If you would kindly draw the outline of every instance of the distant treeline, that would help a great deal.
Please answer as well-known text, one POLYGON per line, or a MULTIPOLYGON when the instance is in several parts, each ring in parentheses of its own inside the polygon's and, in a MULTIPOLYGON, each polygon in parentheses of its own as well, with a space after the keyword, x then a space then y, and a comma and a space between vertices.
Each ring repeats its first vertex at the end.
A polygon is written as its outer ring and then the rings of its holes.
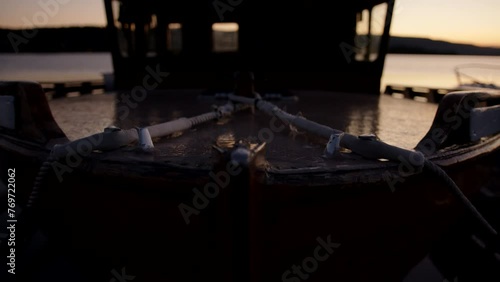
POLYGON ((481 47, 468 44, 459 44, 442 41, 420 38, 392 37, 390 40, 389 49, 389 53, 416 54, 442 54, 465 55, 493 55, 500 56, 500 48, 481 47))
MULTIPOLYGON (((44 28, 32 30, 14 30, 0 29, 0 52, 4 53, 23 52, 106 52, 110 51, 111 41, 115 39, 109 37, 105 28, 95 27, 69 27, 67 28, 44 28)), ((459 44, 422 38, 391 37, 389 48, 389 53, 418 54, 445 54, 468 55, 500 55, 500 48, 494 48, 482 47, 465 44, 459 44)))

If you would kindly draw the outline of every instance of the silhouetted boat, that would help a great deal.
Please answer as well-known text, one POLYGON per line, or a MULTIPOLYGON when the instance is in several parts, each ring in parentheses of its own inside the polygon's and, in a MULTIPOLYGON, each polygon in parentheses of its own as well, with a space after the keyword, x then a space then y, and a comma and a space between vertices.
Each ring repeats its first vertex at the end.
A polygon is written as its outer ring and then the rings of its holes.
POLYGON ((480 90, 485 89, 496 90, 500 90, 500 85, 497 85, 499 81, 495 81, 490 72, 496 71, 497 75, 497 80, 500 79, 500 65, 482 64, 467 64, 465 65, 460 65, 455 67, 455 72, 459 86, 459 89, 466 90, 480 90), (483 71, 483 75, 488 76, 488 72, 489 74, 489 81, 486 81, 488 78, 478 78, 477 75, 472 75, 466 72, 465 69, 474 69, 483 71), (468 83, 465 81, 469 81, 468 83))
MULTIPOLYGON (((198 9, 193 3, 169 2, 170 9, 156 7, 160 1, 106 1, 108 27, 114 38, 121 38, 113 48, 117 93, 48 100, 38 84, 15 82, 0 82, 1 121, 0 148, 2 171, 16 168, 16 202, 24 208, 18 233, 19 243, 40 228, 51 243, 45 257, 61 253, 71 266, 73 274, 86 281, 118 279, 150 281, 399 281, 430 251, 437 240, 469 212, 482 224, 471 229, 489 248, 497 238, 494 230, 455 187, 452 178, 467 196, 473 196, 498 175, 500 138, 498 122, 500 94, 496 92, 457 92, 446 95, 438 105, 378 95, 394 1, 361 1, 343 3, 342 12, 332 13, 328 5, 315 2, 264 1, 228 2, 234 12, 223 15, 239 25, 238 44, 234 52, 211 52, 212 23, 218 22, 218 10, 210 0, 198 9), (182 46, 167 42, 169 26, 182 29, 182 46), (382 35, 375 37, 374 10, 385 13, 382 35), (113 14, 113 3, 121 3, 123 10, 137 12, 132 20, 125 12, 113 14), (318 63, 330 71, 304 72, 318 63), (368 43, 359 44, 365 22, 368 43), (297 45, 297 34, 308 34, 308 39, 297 45), (142 44, 155 37, 154 51, 142 44), (372 133, 394 146, 380 142, 372 133), (121 22, 113 17, 121 13, 121 22), (281 12, 285 5, 291 12, 281 12)), ((52 260, 26 260, 19 267, 19 276, 28 279, 40 274, 52 260)), ((496 264, 493 251, 481 258, 496 264)))

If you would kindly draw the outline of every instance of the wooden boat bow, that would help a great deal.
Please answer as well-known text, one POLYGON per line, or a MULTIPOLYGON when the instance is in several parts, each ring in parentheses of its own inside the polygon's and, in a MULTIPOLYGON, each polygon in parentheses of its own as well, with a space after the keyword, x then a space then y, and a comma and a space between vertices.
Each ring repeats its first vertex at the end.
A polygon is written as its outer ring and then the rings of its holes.
MULTIPOLYGON (((36 208, 38 216, 52 212, 54 207, 62 216, 59 228, 42 220, 44 227, 64 245, 69 244, 82 259, 91 257, 92 250, 101 250, 102 258, 98 263, 104 267, 113 259, 126 257, 140 276, 147 280, 161 276, 161 262, 150 259, 141 260, 141 251, 170 253, 165 259, 171 266, 170 280, 195 279, 200 275, 230 281, 232 276, 245 273, 259 281, 280 279, 285 270, 315 247, 317 236, 329 237, 340 246, 313 279, 321 280, 333 277, 348 277, 358 281, 367 277, 357 271, 359 267, 370 270, 371 274, 388 281, 401 279, 400 274, 384 271, 370 259, 361 255, 367 251, 379 254, 385 263, 395 263, 402 258, 387 251, 402 249, 412 254, 404 260, 402 268, 409 270, 428 250, 428 242, 446 230, 464 207, 436 180, 430 181, 430 174, 408 162, 379 160, 383 155, 375 155, 369 159, 343 149, 331 158, 324 158, 325 146, 338 124, 337 117, 355 116, 355 110, 329 119, 316 115, 314 111, 328 112, 332 105, 320 105, 325 93, 296 93, 301 102, 277 102, 278 108, 269 107, 275 113, 285 105, 289 111, 305 110, 308 121, 319 120, 329 132, 314 138, 299 133, 294 138, 282 133, 302 129, 260 112, 243 111, 215 122, 200 124, 193 130, 164 137, 155 140, 155 150, 146 154, 137 151, 133 142, 139 138, 135 126, 148 127, 147 120, 160 124, 183 104, 191 103, 192 107, 176 113, 173 121, 183 116, 196 116, 210 108, 197 92, 177 94, 173 92, 150 93, 141 106, 148 114, 162 108, 159 118, 132 111, 128 120, 118 120, 123 131, 130 130, 131 138, 129 143, 112 150, 98 150, 79 155, 78 146, 72 147, 76 153, 57 156, 58 164, 39 185, 41 190, 36 208), (135 221, 148 225, 148 242, 134 242, 141 232, 126 226, 135 221), (402 223, 411 220, 418 222, 407 229, 398 231, 402 223), (223 176, 231 171, 240 171, 226 183, 223 176), (276 129, 271 140, 263 133, 263 129, 276 129), (194 265, 200 267, 199 275, 188 270, 194 265), (149 214, 146 219, 137 213, 139 209, 149 214), (74 222, 86 222, 90 229, 74 222), (223 270, 216 267, 220 262, 226 266, 223 270), (127 241, 128 249, 119 249, 127 241), (405 241, 416 242, 414 248, 405 241), (100 211, 89 209, 89 203, 100 211), (346 265, 348 261, 355 262, 355 266, 346 265), (297 228, 297 218, 301 223, 302 228, 297 228)), ((458 132, 449 125, 441 125, 439 115, 446 112, 442 107, 462 101, 469 95, 483 99, 477 106, 496 107, 497 94, 457 93, 438 109, 433 126, 449 133, 436 151, 426 157, 441 165, 464 190, 465 195, 474 195, 490 173, 487 164, 494 162, 500 143, 499 133, 476 140, 448 146, 458 132), (466 173, 473 173, 478 177, 462 178, 466 173)), ((70 144, 86 137, 67 138, 52 117, 41 117, 53 124, 50 131, 40 127, 32 133, 23 128, 24 135, 13 131, 23 127, 1 129, 0 146, 9 166, 26 167, 27 177, 19 181, 19 187, 32 187, 41 164, 47 159, 54 144, 70 144), (29 168, 26 163, 36 163, 29 168)), ((44 100, 46 95, 30 83, 9 84, 0 91, 2 96, 10 95, 21 101, 44 100)), ((389 97, 367 98, 367 104, 383 107, 397 103, 427 107, 433 111, 435 107, 389 97)), ((346 123, 361 150, 373 139, 346 123)), ((96 95, 72 100, 83 105, 89 101, 115 101, 113 96, 96 95)), ((16 119, 34 116, 23 114, 31 108, 27 103, 16 103, 16 119)), ((29 202, 30 188, 19 193, 21 204, 29 202)), ((344 104, 337 105, 340 110, 361 97, 354 95, 344 104)), ((116 128, 103 133, 101 127, 93 134, 116 134, 116 128)), ((220 107, 226 104, 228 100, 211 100, 220 107)), ((53 110, 57 112, 58 101, 51 101, 53 110)), ((403 152, 412 152, 407 145, 403 152)), ((217 111, 211 111, 211 115, 218 116, 217 111)), ((298 118, 304 125, 306 118, 298 118)))

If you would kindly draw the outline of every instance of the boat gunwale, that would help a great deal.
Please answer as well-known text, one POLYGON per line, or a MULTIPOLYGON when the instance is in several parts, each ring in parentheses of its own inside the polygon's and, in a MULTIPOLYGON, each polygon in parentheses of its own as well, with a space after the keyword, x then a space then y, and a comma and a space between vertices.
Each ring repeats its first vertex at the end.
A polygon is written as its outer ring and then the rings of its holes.
MULTIPOLYGON (((298 181, 303 182, 307 179, 307 184, 313 186, 364 183, 375 183, 402 176, 397 162, 364 159, 359 157, 332 167, 310 167, 291 169, 277 169, 266 161, 261 165, 257 166, 254 172, 264 185, 278 184, 299 185, 298 181)), ((169 176, 173 173, 177 175, 187 174, 206 175, 197 180, 209 179, 209 174, 215 167, 209 169, 205 168, 177 165, 171 161, 161 162, 155 160, 155 156, 131 151, 116 156, 116 150, 109 152, 94 152, 87 156, 83 156, 81 164, 73 169, 99 176, 114 177, 122 177, 126 175, 132 179, 148 179, 167 180, 177 182, 183 182, 178 180, 172 180, 169 176), (122 170, 126 167, 126 173, 122 170)), ((441 150, 428 158, 445 169, 500 150, 500 134, 482 139, 479 143, 463 145, 458 148, 449 147, 441 150)), ((37 157, 41 163, 50 155, 49 151, 41 146, 37 148, 35 146, 25 147, 20 143, 16 144, 15 138, 6 138, 0 133, 0 149, 19 154, 25 157, 37 157)), ((414 172, 404 174, 405 178, 419 174, 420 170, 416 168, 414 172)))

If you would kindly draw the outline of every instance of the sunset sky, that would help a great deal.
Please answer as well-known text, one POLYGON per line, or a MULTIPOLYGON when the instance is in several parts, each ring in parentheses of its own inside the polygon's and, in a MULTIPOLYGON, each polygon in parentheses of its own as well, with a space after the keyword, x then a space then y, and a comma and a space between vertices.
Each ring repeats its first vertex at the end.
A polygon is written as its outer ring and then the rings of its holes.
MULTIPOLYGON (((483 46, 495 46, 500 47, 500 0, 396 0, 396 5, 391 34, 397 36, 406 36, 423 37, 461 43, 468 43, 483 46)), ((103 0, 1 0, 0 19, 0 27, 5 28, 40 27, 77 26, 81 25, 100 26, 106 25, 103 0), (58 5, 58 10, 49 14, 44 11, 39 3, 64 3, 58 5), (35 24, 39 22, 47 22, 44 24, 35 24)))

